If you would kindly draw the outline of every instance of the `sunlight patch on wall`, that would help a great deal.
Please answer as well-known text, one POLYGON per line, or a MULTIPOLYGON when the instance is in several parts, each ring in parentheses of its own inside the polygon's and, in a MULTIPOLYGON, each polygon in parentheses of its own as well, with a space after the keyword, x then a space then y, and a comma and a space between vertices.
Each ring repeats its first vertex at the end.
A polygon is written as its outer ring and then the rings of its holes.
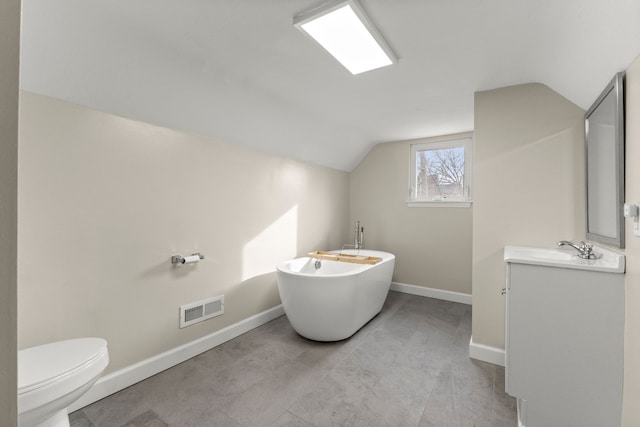
POLYGON ((298 205, 296 205, 271 224, 243 247, 243 270, 242 281, 261 275, 275 271, 276 265, 281 262, 295 257, 297 253, 298 205))

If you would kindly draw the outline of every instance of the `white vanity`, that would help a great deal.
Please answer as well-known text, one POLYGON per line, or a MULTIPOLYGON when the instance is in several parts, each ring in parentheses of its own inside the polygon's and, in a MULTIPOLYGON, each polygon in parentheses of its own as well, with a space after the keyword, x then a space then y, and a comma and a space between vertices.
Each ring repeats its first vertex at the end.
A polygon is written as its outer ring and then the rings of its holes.
POLYGON ((504 253, 506 268, 506 311, 505 352, 506 392, 517 398, 519 425, 528 427, 619 426, 621 422, 623 365, 624 287, 625 259, 623 255, 598 247, 593 248, 598 259, 579 259, 575 251, 517 246, 506 246, 504 253))

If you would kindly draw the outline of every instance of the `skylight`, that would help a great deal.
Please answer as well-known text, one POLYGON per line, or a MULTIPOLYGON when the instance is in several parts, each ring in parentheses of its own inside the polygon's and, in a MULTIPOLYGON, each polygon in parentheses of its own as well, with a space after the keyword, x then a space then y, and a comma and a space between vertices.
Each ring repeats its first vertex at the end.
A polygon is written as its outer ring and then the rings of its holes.
POLYGON ((294 17, 294 25, 299 29, 311 37, 332 55, 337 60, 354 75, 393 64, 397 59, 390 48, 377 30, 370 21, 356 0, 349 0, 331 3, 294 17))

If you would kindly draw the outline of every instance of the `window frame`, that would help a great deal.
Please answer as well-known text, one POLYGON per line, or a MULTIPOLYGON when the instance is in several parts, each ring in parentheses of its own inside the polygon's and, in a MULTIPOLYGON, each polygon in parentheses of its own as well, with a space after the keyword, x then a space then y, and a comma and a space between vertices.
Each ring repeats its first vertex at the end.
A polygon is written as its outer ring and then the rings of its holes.
POLYGON ((470 207, 472 203, 473 161, 473 134, 465 134, 453 135, 436 139, 430 138, 416 141, 410 145, 409 197, 406 203, 408 207, 470 207), (426 151, 442 149, 458 148, 459 147, 464 149, 464 172, 463 197, 447 198, 433 197, 420 197, 416 196, 417 164, 417 156, 420 151, 426 151))

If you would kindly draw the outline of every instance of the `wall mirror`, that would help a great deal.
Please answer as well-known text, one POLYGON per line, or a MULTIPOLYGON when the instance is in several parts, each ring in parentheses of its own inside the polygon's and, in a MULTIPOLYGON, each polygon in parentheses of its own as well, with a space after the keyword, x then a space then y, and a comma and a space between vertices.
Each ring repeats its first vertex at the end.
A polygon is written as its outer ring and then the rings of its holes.
POLYGON ((624 221, 623 214, 624 190, 624 73, 618 73, 599 96, 585 115, 586 162, 587 178, 587 203, 586 238, 590 240, 611 245, 620 248, 624 248, 624 221))

